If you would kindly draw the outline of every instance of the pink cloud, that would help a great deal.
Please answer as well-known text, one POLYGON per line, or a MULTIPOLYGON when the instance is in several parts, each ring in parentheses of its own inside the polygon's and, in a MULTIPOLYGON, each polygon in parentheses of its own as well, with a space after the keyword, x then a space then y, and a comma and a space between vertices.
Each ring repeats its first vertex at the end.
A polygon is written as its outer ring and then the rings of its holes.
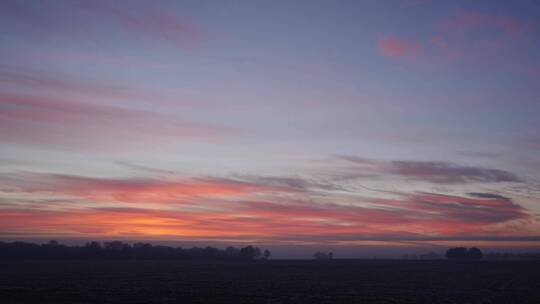
POLYGON ((524 136, 515 142, 519 142, 519 144, 524 145, 532 151, 540 151, 540 136, 536 135, 527 135, 529 136, 524 136))
POLYGON ((45 60, 50 61, 67 62, 75 64, 86 64, 109 65, 123 67, 132 67, 152 69, 163 68, 167 67, 167 63, 160 62, 151 58, 144 58, 143 56, 131 55, 126 53, 98 52, 79 50, 69 50, 58 48, 45 48, 35 49, 31 48, 24 50, 19 47, 9 50, 10 56, 15 57, 28 58, 32 60, 40 61, 45 60))
MULTIPOLYGON (((514 61, 507 63, 506 58, 501 58, 502 54, 506 57, 508 53, 520 47, 524 47, 530 34, 536 26, 536 22, 529 20, 522 20, 511 16, 492 13, 483 13, 471 11, 459 11, 441 20, 439 24, 437 34, 430 39, 434 47, 433 52, 433 56, 440 57, 453 60, 458 59, 478 64, 487 60, 494 61, 497 67, 515 72, 520 69, 525 69, 528 67, 516 67, 514 61)), ((520 51, 522 57, 527 54, 522 51, 520 51)))
POLYGON ((153 143, 164 143, 176 138, 187 138, 212 140, 230 135, 232 130, 208 124, 182 120, 163 114, 147 111, 111 106, 93 104, 70 100, 26 95, 16 95, 0 94, 0 139, 5 142, 37 146, 58 149, 89 149, 93 150, 107 148, 121 147, 153 143))
POLYGON ((95 1, 91 2, 77 3, 81 8, 97 14, 101 17, 108 17, 110 21, 119 25, 130 34, 137 35, 145 34, 148 38, 157 39, 164 39, 176 47, 184 49, 192 49, 200 46, 208 39, 208 32, 206 28, 198 24, 181 19, 175 15, 163 8, 141 9, 136 8, 129 10, 110 3, 105 1, 95 1))
POLYGON ((529 40, 530 35, 537 26, 535 21, 519 19, 512 16, 493 13, 484 13, 461 10, 447 16, 435 24, 432 36, 414 41, 390 36, 380 39, 377 43, 377 47, 380 54, 386 57, 404 59, 422 55, 423 63, 431 67, 448 66, 451 61, 454 65, 458 61, 474 67, 484 64, 489 63, 489 68, 496 68, 506 70, 512 73, 533 77, 539 73, 525 64, 516 65, 514 60, 508 60, 510 54, 518 52, 525 62, 533 62, 534 57, 527 53, 528 48, 526 44, 529 40))
POLYGON ((166 179, 138 178, 100 178, 71 175, 32 173, 27 172, 10 174, 10 176, 0 176, 0 181, 3 186, 0 190, 14 192, 65 195, 78 198, 91 200, 97 203, 111 201, 126 203, 178 203, 198 197, 231 196, 239 198, 244 195, 255 193, 271 192, 275 193, 304 191, 294 185, 282 184, 277 184, 272 181, 255 181, 251 182, 236 179, 204 177, 206 178, 166 179))
POLYGON ((61 92, 62 94, 71 93, 98 96, 112 98, 125 98, 127 99, 140 98, 141 92, 134 92, 125 88, 113 85, 104 85, 92 83, 87 81, 85 82, 78 81, 67 75, 53 75, 50 73, 44 73, 36 70, 28 69, 24 70, 19 68, 12 68, 5 66, 0 66, 0 83, 12 85, 19 87, 61 92))
POLYGON ((458 32, 465 33, 470 31, 487 30, 491 29, 498 30, 502 34, 515 37, 524 35, 532 29, 535 25, 535 23, 530 21, 525 21, 515 18, 507 16, 495 14, 464 11, 460 11, 443 20, 441 26, 444 31, 458 32))
POLYGON ((485 224, 502 222, 510 220, 524 218, 527 216, 523 207, 513 203, 511 199, 501 196, 488 193, 468 193, 472 197, 453 196, 430 193, 419 193, 411 196, 407 208, 421 212, 431 213, 434 218, 441 217, 440 221, 467 223, 472 226, 476 226, 480 227, 485 224))
POLYGON ((386 57, 395 58, 408 58, 420 55, 424 52, 423 45, 415 41, 389 36, 380 39, 377 44, 378 53, 386 57))
POLYGON ((200 47, 207 39, 208 31, 204 26, 184 20, 165 7, 157 8, 158 4, 150 9, 134 5, 123 5, 106 1, 76 2, 68 3, 69 14, 59 14, 59 9, 66 10, 66 8, 58 7, 55 2, 39 3, 29 7, 13 1, 4 1, 0 3, 4 16, 12 21, 16 29, 27 35, 31 35, 40 39, 58 36, 69 36, 77 38, 99 37, 100 33, 99 26, 114 27, 121 30, 124 34, 133 38, 141 38, 153 41, 163 41, 183 50, 189 50, 200 47), (88 26, 93 23, 98 26, 88 26))
MULTIPOLYGON (((65 99, 71 98, 88 97, 111 100, 119 104, 147 104, 155 108, 156 104, 178 107, 188 107, 193 108, 210 107, 214 107, 215 104, 192 95, 181 92, 171 92, 170 94, 163 92, 152 93, 140 87, 126 86, 109 83, 98 80, 77 77, 76 75, 33 69, 17 67, 4 66, 0 66, 0 84, 4 84, 16 88, 18 92, 39 91, 40 95, 53 96, 61 96, 65 99)), ((40 61, 71 60, 80 61, 80 57, 71 58, 71 52, 48 53, 46 52, 27 52, 21 51, 24 55, 21 59, 27 56, 37 56, 35 59, 40 61)), ((104 61, 108 64, 114 64, 114 59, 110 59, 113 61, 104 61)))

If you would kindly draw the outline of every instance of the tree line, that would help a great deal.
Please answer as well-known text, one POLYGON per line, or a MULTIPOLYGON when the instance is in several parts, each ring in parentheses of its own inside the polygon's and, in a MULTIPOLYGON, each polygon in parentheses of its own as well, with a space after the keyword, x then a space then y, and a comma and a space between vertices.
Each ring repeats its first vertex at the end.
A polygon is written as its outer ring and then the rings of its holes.
POLYGON ((464 247, 455 247, 457 248, 452 248, 448 249, 446 253, 446 257, 449 259, 458 260, 478 260, 483 258, 483 254, 481 250, 475 247, 469 248, 468 249, 464 247))
POLYGON ((39 244, 24 242, 0 242, 0 259, 58 259, 62 260, 77 259, 132 260, 140 259, 145 260, 243 260, 268 259, 271 254, 269 250, 260 251, 262 249, 250 245, 245 247, 239 248, 230 246, 224 249, 220 249, 212 247, 196 247, 190 248, 174 247, 159 245, 154 245, 147 243, 137 243, 131 244, 118 241, 113 241, 100 243, 95 241, 88 242, 84 245, 80 246, 75 245, 71 246, 65 245, 53 240, 43 244, 39 244))
POLYGON ((318 251, 314 254, 314 258, 317 260, 332 260, 334 256, 332 251, 328 253, 318 251))

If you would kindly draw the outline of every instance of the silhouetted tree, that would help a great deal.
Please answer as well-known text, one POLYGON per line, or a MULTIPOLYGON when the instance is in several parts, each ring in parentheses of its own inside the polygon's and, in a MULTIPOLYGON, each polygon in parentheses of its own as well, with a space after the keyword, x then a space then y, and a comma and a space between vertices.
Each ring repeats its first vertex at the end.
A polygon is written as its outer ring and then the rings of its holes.
POLYGON ((256 258, 260 256, 260 249, 256 247, 250 245, 246 247, 240 249, 240 255, 245 258, 248 259, 252 259, 256 258))
POLYGON ((467 253, 467 249, 463 247, 455 247, 457 248, 452 248, 448 249, 446 253, 446 257, 449 259, 466 259, 467 253))
POLYGON ((105 258, 110 259, 127 259, 132 258, 131 251, 131 246, 128 244, 123 243, 119 241, 113 241, 111 242, 106 242, 104 243, 103 252, 105 258))
POLYGON ((91 241, 93 242, 88 243, 87 242, 83 248, 83 254, 82 258, 100 258, 101 256, 101 245, 99 242, 91 241))
POLYGON ((483 254, 481 250, 475 247, 471 248, 470 247, 467 253, 469 259, 473 259, 478 260, 483 258, 483 254))
POLYGON ((226 256, 230 257, 234 257, 239 256, 240 253, 238 249, 231 246, 228 246, 225 250, 225 252, 226 256))
POLYGON ((268 259, 270 257, 271 253, 269 250, 265 250, 263 254, 264 258, 264 259, 268 259))

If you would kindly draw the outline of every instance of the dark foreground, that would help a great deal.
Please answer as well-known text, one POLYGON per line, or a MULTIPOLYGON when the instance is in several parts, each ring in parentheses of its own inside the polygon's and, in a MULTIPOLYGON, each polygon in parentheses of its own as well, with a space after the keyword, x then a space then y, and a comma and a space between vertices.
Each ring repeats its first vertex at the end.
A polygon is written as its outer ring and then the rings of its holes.
POLYGON ((330 261, 235 261, 210 262, 194 261, 58 261, 40 262, 18 261, 0 261, 0 303, 258 303, 540 303, 540 262, 520 261, 508 262, 498 261, 466 262, 441 261, 334 260, 330 261))

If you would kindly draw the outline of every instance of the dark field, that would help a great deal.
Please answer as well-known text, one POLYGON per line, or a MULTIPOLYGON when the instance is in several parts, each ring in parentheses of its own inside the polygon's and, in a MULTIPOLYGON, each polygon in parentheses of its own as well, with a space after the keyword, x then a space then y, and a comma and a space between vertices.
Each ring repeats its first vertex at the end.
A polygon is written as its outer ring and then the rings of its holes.
POLYGON ((8 303, 540 303, 540 262, 520 261, 507 262, 499 261, 468 262, 438 261, 336 260, 328 261, 225 261, 218 262, 182 261, 53 261, 46 262, 0 261, 0 303, 8 303))

